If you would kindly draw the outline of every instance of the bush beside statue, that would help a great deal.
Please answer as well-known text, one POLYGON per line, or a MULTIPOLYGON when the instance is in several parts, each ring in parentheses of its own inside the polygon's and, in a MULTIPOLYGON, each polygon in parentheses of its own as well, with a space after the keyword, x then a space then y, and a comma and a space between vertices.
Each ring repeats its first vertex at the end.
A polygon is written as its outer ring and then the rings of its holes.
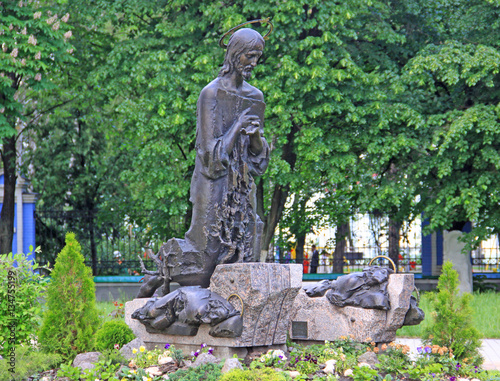
POLYGON ((94 350, 94 335, 99 325, 99 320, 95 300, 95 286, 90 268, 85 266, 80 244, 76 240, 74 233, 67 233, 66 238, 66 245, 58 256, 51 274, 51 280, 47 290, 47 310, 44 316, 43 323, 39 336, 39 343, 43 351, 61 354, 64 360, 72 360, 78 353, 94 350))

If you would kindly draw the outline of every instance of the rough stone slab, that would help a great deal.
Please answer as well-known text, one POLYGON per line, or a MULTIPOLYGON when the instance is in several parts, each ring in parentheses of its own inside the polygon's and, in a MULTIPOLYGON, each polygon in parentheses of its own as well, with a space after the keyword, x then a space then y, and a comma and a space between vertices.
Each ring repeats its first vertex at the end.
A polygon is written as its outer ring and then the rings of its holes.
POLYGON ((343 308, 334 306, 325 297, 309 298, 302 289, 295 300, 293 310, 295 314, 291 317, 290 336, 293 339, 324 342, 326 340, 332 341, 340 338, 340 336, 353 337, 355 341, 364 342, 372 341, 379 342, 389 342, 396 339, 396 330, 402 326, 410 301, 410 296, 414 288, 413 274, 392 274, 389 278, 388 291, 392 310, 387 311, 348 306, 343 308))
POLYGON ((459 293, 461 294, 465 292, 472 293, 473 291, 473 287, 472 264, 470 258, 470 253, 462 254, 465 247, 465 243, 459 240, 464 233, 455 230, 453 231, 443 231, 443 261, 451 261, 453 264, 453 268, 459 273, 459 293))
POLYGON ((214 348, 214 354, 220 358, 229 358, 235 354, 239 357, 245 357, 247 351, 246 347, 271 346, 282 349, 280 345, 286 344, 286 337, 290 321, 290 314, 294 300, 302 284, 302 266, 294 264, 239 263, 228 265, 218 265, 211 281, 211 291, 217 293, 228 300, 241 312, 241 303, 239 298, 231 295, 237 294, 243 302, 243 333, 241 337, 233 338, 216 338, 209 335, 210 325, 201 325, 196 336, 186 336, 148 333, 143 325, 138 321, 131 318, 131 314, 146 303, 149 299, 135 299, 125 304, 125 321, 137 337, 144 341, 146 348, 151 349, 155 347, 163 348, 166 343, 173 344, 177 349, 182 349, 184 354, 197 350, 202 343, 214 348))
POLYGON ((229 300, 235 308, 241 310, 241 300, 243 304, 243 335, 234 339, 234 346, 243 347, 268 346, 286 343, 287 333, 290 322, 290 315, 294 301, 302 285, 302 265, 292 264, 247 263, 235 263, 237 264, 218 265, 211 279, 210 290, 229 300))

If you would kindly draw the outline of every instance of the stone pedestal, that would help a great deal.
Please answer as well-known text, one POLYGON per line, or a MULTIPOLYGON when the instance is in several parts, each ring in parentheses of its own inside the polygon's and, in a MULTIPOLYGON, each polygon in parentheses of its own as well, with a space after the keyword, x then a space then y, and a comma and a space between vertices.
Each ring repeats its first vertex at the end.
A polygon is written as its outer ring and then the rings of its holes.
POLYGON ((347 306, 348 307, 339 307, 332 305, 325 297, 309 298, 302 289, 294 302, 292 321, 290 328, 290 337, 294 340, 319 341, 323 342, 327 340, 332 341, 338 339, 342 336, 350 337, 359 342, 373 341, 378 342, 389 342, 395 340, 397 329, 401 328, 410 305, 410 297, 414 287, 414 274, 393 274, 389 276, 388 290, 391 307, 389 311, 347 306))
POLYGON ((453 230, 455 231, 443 231, 443 261, 451 261, 453 264, 453 268, 459 273, 459 291, 461 295, 463 292, 473 293, 473 281, 472 266, 469 252, 464 254, 463 250, 466 244, 458 240, 464 234, 460 231, 453 230))
POLYGON ((167 343, 172 344, 187 354, 194 350, 199 349, 200 344, 205 343, 209 346, 215 348, 214 354, 220 358, 229 358, 235 354, 242 358, 246 355, 248 348, 283 349, 286 342, 291 313, 294 301, 302 285, 302 266, 294 264, 239 263, 235 264, 218 265, 210 280, 210 290, 218 294, 229 301, 235 308, 243 313, 243 332, 240 337, 232 338, 216 338, 209 335, 210 325, 201 325, 196 336, 185 336, 148 333, 143 324, 136 320, 131 318, 131 314, 146 303, 149 299, 136 299, 125 304, 125 321, 131 328, 136 336, 145 342, 147 348, 151 349, 156 346, 163 347, 167 343))

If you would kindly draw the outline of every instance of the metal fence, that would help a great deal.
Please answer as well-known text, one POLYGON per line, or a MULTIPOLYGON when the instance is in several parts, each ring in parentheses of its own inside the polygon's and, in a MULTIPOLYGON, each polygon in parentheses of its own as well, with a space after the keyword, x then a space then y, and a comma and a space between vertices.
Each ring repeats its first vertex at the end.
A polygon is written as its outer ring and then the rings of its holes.
MULTIPOLYGON (((319 265, 316 272, 327 274, 337 272, 333 269, 342 269, 342 273, 347 273, 360 271, 369 264, 372 259, 380 255, 387 255, 387 251, 381 250, 375 246, 360 246, 348 248, 350 249, 343 253, 343 259, 334 260, 333 253, 329 247, 317 247, 319 254, 319 265)), ((412 272, 419 273, 422 271, 421 254, 421 246, 406 247, 400 247, 400 253, 398 267, 398 272, 412 272)), ((275 263, 296 263, 296 260, 292 258, 292 252, 279 248, 275 248, 275 263)), ((310 273, 310 260, 311 262, 310 248, 305 248, 305 252, 310 253, 303 259, 304 273, 310 273)), ((380 265, 387 266, 389 262, 385 259, 381 258, 375 260, 371 265, 380 265)))
MULTIPOLYGON (((145 212, 133 218, 124 213, 116 211, 74 210, 70 211, 56 210, 35 210, 36 238, 37 245, 41 247, 42 253, 36 256, 41 265, 53 265, 58 254, 64 246, 66 232, 74 232, 81 246, 86 265, 91 267, 94 275, 140 275, 140 263, 138 256, 142 257, 147 268, 154 269, 154 265, 147 255, 150 250, 156 253, 163 242, 167 241, 167 236, 153 232, 147 221, 151 219, 161 218, 161 212, 145 212)), ((181 219, 165 217, 167 227, 166 231, 181 234, 183 227, 181 219)))
POLYGON ((495 273, 499 272, 500 262, 500 256, 499 239, 498 235, 494 235, 489 240, 483 241, 478 249, 472 251, 472 263, 474 272, 489 273, 487 272, 495 273))

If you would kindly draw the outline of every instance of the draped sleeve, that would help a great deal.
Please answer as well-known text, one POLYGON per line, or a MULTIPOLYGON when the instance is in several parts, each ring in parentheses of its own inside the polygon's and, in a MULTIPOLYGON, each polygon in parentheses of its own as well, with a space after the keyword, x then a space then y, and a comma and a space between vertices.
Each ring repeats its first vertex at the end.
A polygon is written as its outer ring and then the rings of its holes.
POLYGON ((223 134, 220 123, 218 120, 216 90, 210 87, 206 87, 202 91, 198 100, 197 111, 197 129, 196 144, 197 158, 199 158, 201 166, 200 170, 203 175, 211 179, 216 179, 226 175, 229 163, 229 158, 224 149, 223 134))

